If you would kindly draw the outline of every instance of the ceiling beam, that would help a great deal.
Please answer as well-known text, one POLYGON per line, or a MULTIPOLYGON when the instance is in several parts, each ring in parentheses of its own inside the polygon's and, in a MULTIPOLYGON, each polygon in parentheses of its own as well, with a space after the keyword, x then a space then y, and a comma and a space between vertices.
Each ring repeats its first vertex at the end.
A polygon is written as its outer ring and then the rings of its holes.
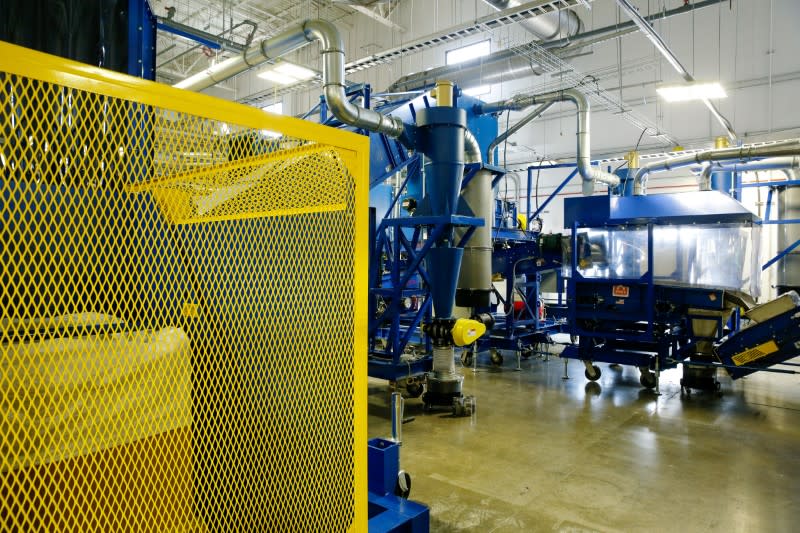
POLYGON ((378 22, 383 25, 400 32, 406 32, 406 30, 403 26, 399 25, 369 8, 361 5, 349 5, 348 7, 378 22))

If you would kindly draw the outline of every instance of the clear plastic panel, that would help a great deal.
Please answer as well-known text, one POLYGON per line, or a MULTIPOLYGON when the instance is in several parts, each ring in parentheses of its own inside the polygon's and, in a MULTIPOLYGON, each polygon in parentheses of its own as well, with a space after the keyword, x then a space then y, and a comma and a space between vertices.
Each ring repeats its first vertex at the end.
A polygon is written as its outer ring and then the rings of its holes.
MULTIPOLYGON (((653 243, 654 275, 656 284, 701 286, 740 290, 756 298, 759 296, 758 277, 760 262, 760 227, 742 224, 717 224, 713 225, 683 225, 653 226, 653 243)), ((648 272, 647 231, 645 227, 582 228, 578 233, 578 270, 584 277, 608 279, 638 279, 648 272)))
POLYGON ((639 227, 629 228, 614 227, 610 228, 578 230, 578 270, 583 277, 598 278, 611 278, 638 279, 648 271, 647 236, 647 229, 639 227))
POLYGON ((758 296, 758 274, 760 235, 760 227, 739 224, 733 225, 693 225, 655 226, 653 235, 656 284, 681 284, 741 290, 754 297, 758 296))

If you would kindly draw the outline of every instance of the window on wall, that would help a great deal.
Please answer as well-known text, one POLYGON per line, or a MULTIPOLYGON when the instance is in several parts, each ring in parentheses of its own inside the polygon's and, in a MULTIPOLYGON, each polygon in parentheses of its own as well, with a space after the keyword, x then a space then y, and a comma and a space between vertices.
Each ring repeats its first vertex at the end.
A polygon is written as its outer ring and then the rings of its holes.
POLYGON ((452 50, 446 51, 446 65, 452 65, 460 63, 480 57, 489 55, 490 51, 490 39, 468 45, 452 50))
POLYGON ((272 113, 279 114, 283 114, 283 103, 284 102, 281 101, 262 107, 262 110, 272 113))

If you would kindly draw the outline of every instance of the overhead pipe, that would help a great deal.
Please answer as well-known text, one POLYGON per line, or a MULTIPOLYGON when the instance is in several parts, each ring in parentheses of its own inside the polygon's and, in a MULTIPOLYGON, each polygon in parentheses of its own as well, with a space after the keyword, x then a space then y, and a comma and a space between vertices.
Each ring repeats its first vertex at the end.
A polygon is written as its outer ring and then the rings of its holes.
POLYGON ((448 79, 462 87, 468 87, 477 83, 486 84, 494 84, 510 80, 528 78, 537 72, 538 65, 528 58, 518 54, 512 50, 507 49, 453 65, 447 65, 403 76, 393 83, 386 91, 391 92, 402 92, 429 88, 434 86, 436 81, 440 79, 448 79))
MULTIPOLYGON (((507 49, 454 65, 448 65, 404 76, 395 81, 388 90, 392 92, 420 90, 432 87, 437 79, 449 79, 463 87, 478 83, 493 84, 505 81, 523 79, 541 73, 539 66, 528 58, 507 49)), ((584 41, 614 39, 638 30, 634 22, 630 21, 619 24, 579 33, 569 37, 538 43, 542 48, 550 49, 567 47, 571 48, 585 45, 584 41)), ((646 17, 648 21, 662 20, 691 11, 715 5, 726 0, 705 0, 688 6, 684 6, 646 17)))
MULTIPOLYGON (((628 0, 616 0, 619 6, 631 19, 662 55, 681 76, 686 82, 693 82, 696 80, 681 63, 677 57, 671 50, 655 29, 638 11, 628 0)), ((704 97, 703 102, 711 113, 723 127, 731 141, 736 142, 738 138, 730 122, 726 119, 712 102, 708 99, 704 97)))
MULTIPOLYGON (((582 24, 580 19, 575 11, 568 9, 563 9, 525 19, 519 24, 538 39, 544 41, 548 41, 553 39, 568 38, 573 36, 581 30, 582 24)), ((498 11, 502 11, 508 9, 518 7, 523 3, 518 0, 483 0, 484 2, 498 11)))
POLYGON ((767 157, 790 156, 800 155, 800 140, 789 140, 769 145, 734 147, 710 150, 689 154, 644 165, 636 173, 634 177, 634 195, 641 195, 646 194, 646 179, 650 173, 673 170, 684 167, 718 161, 737 161, 743 163, 755 159, 767 157))
MULTIPOLYGON (((573 48, 620 37, 637 31, 638 27, 633 20, 582 32, 570 37, 561 38, 543 43, 541 46, 547 49, 568 47, 573 48), (581 41, 590 41, 585 43, 581 41)), ((674 16, 703 9, 730 0, 702 0, 690 4, 686 4, 670 10, 662 11, 643 17, 648 22, 661 21, 674 16)))
POLYGON ((715 172, 750 172, 770 170, 779 170, 784 171, 789 179, 793 179, 794 175, 793 171, 800 168, 800 155, 795 156, 766 158, 758 161, 743 162, 738 162, 731 164, 720 164, 716 162, 709 164, 704 167, 700 177, 700 190, 706 191, 711 189, 711 175, 715 172))
POLYGON ((331 22, 317 19, 306 21, 303 26, 304 35, 307 39, 320 41, 320 50, 323 66, 323 90, 329 110, 340 121, 349 125, 375 132, 382 133, 395 138, 400 137, 405 130, 405 126, 401 119, 360 107, 350 102, 346 95, 345 76, 345 62, 344 43, 338 30, 331 22))
POLYGON ((212 66, 204 71, 183 80, 173 85, 174 87, 188 90, 197 91, 210 87, 261 64, 281 57, 306 45, 310 42, 305 33, 304 24, 299 24, 276 36, 261 41, 250 46, 240 54, 212 66))
POLYGON ((490 144, 487 150, 487 162, 492 165, 496 164, 494 153, 495 148, 508 138, 513 135, 526 125, 539 116, 556 102, 547 102, 547 103, 540 105, 503 133, 494 139, 490 144))
POLYGON ((375 132, 383 133, 394 138, 400 137, 405 129, 404 123, 398 118, 360 107, 350 102, 346 95, 344 68, 344 44, 338 29, 330 22, 318 19, 307 21, 277 36, 262 41, 248 48, 242 55, 231 58, 218 64, 203 72, 177 83, 175 87, 192 90, 201 90, 268 61, 273 60, 316 40, 320 42, 320 50, 323 66, 323 88, 328 108, 335 118, 345 124, 375 132))
POLYGON ((575 88, 536 95, 519 95, 503 101, 475 106, 479 114, 493 113, 505 110, 520 110, 533 105, 542 105, 547 103, 564 102, 573 103, 577 109, 577 129, 576 133, 577 147, 576 151, 577 169, 583 180, 583 195, 590 195, 594 192, 594 182, 600 182, 614 188, 620 184, 620 177, 595 167, 591 166, 590 129, 590 104, 586 96, 575 88))

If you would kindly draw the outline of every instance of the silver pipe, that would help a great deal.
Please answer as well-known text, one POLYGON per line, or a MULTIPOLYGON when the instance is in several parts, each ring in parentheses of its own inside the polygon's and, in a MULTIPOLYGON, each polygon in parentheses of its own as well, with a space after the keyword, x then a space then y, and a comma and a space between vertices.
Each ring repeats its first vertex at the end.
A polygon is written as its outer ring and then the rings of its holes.
POLYGON ((360 107, 350 102, 346 97, 344 69, 344 44, 336 27, 331 22, 320 20, 309 20, 275 37, 263 41, 247 49, 242 55, 231 58, 218 64, 203 72, 179 82, 175 87, 193 90, 204 89, 272 59, 278 58, 315 40, 320 41, 320 52, 323 64, 323 89, 329 110, 340 121, 346 124, 395 137, 402 135, 405 127, 402 120, 360 107))
POLYGON ((465 164, 474 163, 482 163, 482 156, 479 144, 472 132, 467 129, 464 134, 465 142, 465 164))
POLYGON ((510 80, 526 78, 540 73, 537 63, 532 63, 529 58, 519 55, 510 50, 502 50, 489 55, 470 60, 454 65, 447 65, 403 76, 393 83, 386 91, 391 92, 402 92, 430 88, 440 79, 446 79, 453 82, 461 87, 469 87, 478 83, 485 84, 492 84, 510 80))
POLYGON ((398 444, 402 444, 402 428, 404 412, 404 400, 400 392, 392 392, 391 399, 391 425, 392 441, 398 444))
MULTIPOLYGON (((679 74, 688 82, 695 82, 694 78, 685 68, 651 24, 646 20, 628 0, 617 0, 618 5, 631 19, 662 55, 679 74)), ((705 105, 723 127, 731 140, 737 142, 737 136, 730 122, 725 118, 711 101, 707 99, 702 99, 705 105)))
POLYGON ((183 80, 173 85, 173 87, 195 91, 205 89, 239 74, 253 67, 278 58, 309 44, 310 40, 306 37, 303 24, 300 24, 274 37, 260 41, 247 48, 243 53, 216 64, 204 71, 183 80))
POLYGON ((328 107, 332 114, 340 121, 349 125, 388 135, 395 138, 399 137, 403 134, 405 126, 401 119, 357 106, 352 103, 347 99, 345 90, 344 47, 343 41, 337 28, 331 22, 317 19, 306 21, 303 26, 306 38, 319 40, 323 67, 323 89, 328 107))
POLYGON ((700 179, 700 190, 706 191, 711 189, 711 175, 715 172, 748 172, 770 170, 780 170, 784 171, 789 179, 792 179, 793 170, 800 168, 800 156, 791 156, 787 157, 777 157, 743 163, 725 164, 718 164, 715 162, 704 167, 700 179))
POLYGON ((672 170, 692 165, 715 161, 733 161, 746 162, 755 158, 800 155, 800 140, 789 140, 773 144, 761 146, 735 147, 703 151, 647 164, 641 167, 634 176, 634 195, 641 195, 646 194, 646 178, 651 173, 672 170))
POLYGON ((576 150, 577 168, 579 173, 583 179, 583 195, 591 195, 594 190, 594 182, 600 182, 612 187, 618 186, 620 182, 620 177, 591 166, 590 129, 590 104, 585 95, 576 89, 572 88, 538 95, 519 95, 504 101, 480 105, 476 111, 480 113, 491 113, 509 109, 523 109, 531 105, 559 102, 570 102, 576 105, 577 111, 577 129, 576 134, 577 146, 576 150))
MULTIPOLYGON (((541 15, 528 18, 519 23, 520 25, 540 40, 546 41, 558 38, 568 38, 573 36, 579 32, 581 28, 581 22, 576 12, 572 10, 567 9, 552 12, 541 15)), ((487 4, 500 11, 520 6, 523 3, 518 0, 482 0, 487 4)))
POLYGON ((546 110, 554 104, 554 102, 548 102, 539 106, 524 117, 513 126, 494 139, 487 149, 487 156, 486 160, 492 165, 496 164, 494 156, 494 149, 509 137, 517 132, 527 124, 542 114, 546 110))

